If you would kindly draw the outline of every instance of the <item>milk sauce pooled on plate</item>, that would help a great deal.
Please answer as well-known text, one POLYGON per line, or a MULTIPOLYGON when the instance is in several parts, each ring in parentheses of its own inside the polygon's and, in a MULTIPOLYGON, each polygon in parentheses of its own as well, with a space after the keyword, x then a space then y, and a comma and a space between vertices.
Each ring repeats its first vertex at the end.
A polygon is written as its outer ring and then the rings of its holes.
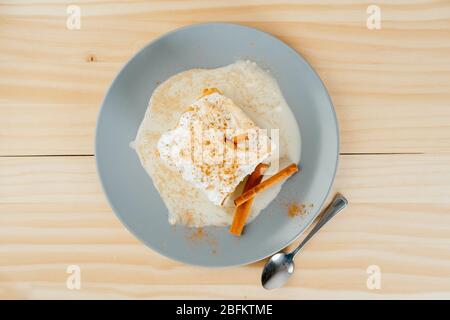
MULTIPOLYGON (((204 88, 217 88, 238 107, 260 128, 269 129, 279 129, 278 136, 272 137, 278 150, 266 161, 274 163, 278 159, 280 169, 290 163, 298 163, 300 159, 300 134, 296 120, 285 100, 276 81, 270 74, 251 61, 238 61, 227 66, 215 69, 193 69, 176 74, 158 86, 154 91, 150 99, 149 105, 132 146, 136 151, 143 166, 151 178, 168 209, 170 224, 181 224, 192 227, 217 226, 226 226, 231 224, 235 207, 232 200, 242 193, 243 183, 228 197, 221 206, 214 204, 203 191, 184 179, 177 169, 161 159, 158 149, 158 142, 162 135, 176 127, 182 115, 191 104, 198 99, 204 88)), ((255 218, 277 195, 282 187, 281 182, 257 195, 251 208, 249 221, 255 218)))

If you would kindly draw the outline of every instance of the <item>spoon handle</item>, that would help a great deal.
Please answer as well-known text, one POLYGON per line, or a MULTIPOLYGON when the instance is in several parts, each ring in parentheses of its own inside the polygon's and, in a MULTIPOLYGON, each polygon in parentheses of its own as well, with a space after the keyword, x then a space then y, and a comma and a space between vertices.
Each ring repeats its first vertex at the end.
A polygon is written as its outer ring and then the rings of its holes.
POLYGON ((290 254, 293 258, 308 241, 333 217, 342 210, 348 205, 348 201, 342 194, 337 194, 329 206, 328 206, 318 222, 310 232, 304 239, 296 249, 290 254))

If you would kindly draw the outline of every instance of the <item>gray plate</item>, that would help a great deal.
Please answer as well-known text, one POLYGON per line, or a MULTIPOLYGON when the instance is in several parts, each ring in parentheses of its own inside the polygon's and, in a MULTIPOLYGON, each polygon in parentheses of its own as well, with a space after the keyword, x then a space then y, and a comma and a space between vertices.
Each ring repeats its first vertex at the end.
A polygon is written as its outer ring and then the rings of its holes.
POLYGON ((219 267, 246 264, 262 259, 286 246, 296 239, 317 215, 330 190, 337 168, 339 140, 337 123, 333 107, 327 92, 318 76, 303 58, 291 48, 273 36, 255 29, 233 24, 210 23, 190 26, 169 33, 152 42, 136 54, 123 68, 114 80, 104 100, 97 123, 95 150, 98 172, 106 195, 112 208, 123 223, 134 235, 151 248, 168 257, 187 263, 211 267, 219 267), (246 229, 245 235, 239 238, 230 235, 225 228, 213 227, 205 228, 206 235, 202 237, 191 236, 194 230, 180 226, 174 227, 168 224, 167 209, 129 144, 134 138, 148 104, 149 97, 158 83, 181 71, 193 68, 215 68, 232 63, 239 59, 251 59, 270 71, 275 77, 299 124, 302 141, 301 171, 286 182, 279 195, 246 229), (287 205, 291 200, 313 205, 306 217, 287 217, 287 205))

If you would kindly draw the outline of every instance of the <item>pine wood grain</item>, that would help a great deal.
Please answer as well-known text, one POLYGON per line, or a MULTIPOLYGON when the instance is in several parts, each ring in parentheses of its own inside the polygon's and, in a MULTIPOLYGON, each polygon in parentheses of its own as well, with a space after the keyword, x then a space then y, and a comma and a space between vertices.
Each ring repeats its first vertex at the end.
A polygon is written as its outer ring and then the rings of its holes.
POLYGON ((0 298, 68 298, 199 298, 270 299, 293 298, 450 298, 450 2, 443 0, 376 1, 382 11, 382 30, 371 31, 366 28, 366 7, 374 1, 289 0, 211 1, 145 1, 77 0, 82 12, 82 30, 68 30, 66 8, 72 1, 42 0, 30 1, 0 0, 0 298), (306 247, 296 265, 300 271, 284 289, 268 292, 259 287, 259 278, 263 262, 232 269, 228 276, 221 270, 192 267, 172 261, 150 250, 134 238, 117 219, 107 204, 98 182, 92 155, 95 122, 103 96, 116 73, 134 53, 156 37, 181 26, 208 21, 234 22, 258 28, 279 37, 304 56, 319 74, 329 91, 339 119, 342 155, 334 190, 344 193, 350 199, 350 207, 306 247), (68 290, 66 267, 73 263, 82 268, 82 290, 68 290), (366 285, 368 265, 379 265, 382 272, 382 290, 369 290, 366 285))
POLYGON ((450 156, 421 155, 342 156, 335 189, 347 195, 351 204, 347 211, 337 218, 304 250, 297 264, 299 271, 287 288, 268 293, 259 287, 260 270, 264 262, 232 269, 232 275, 224 277, 223 270, 194 267, 172 261, 152 251, 136 240, 118 221, 106 203, 99 186, 92 157, 50 157, 0 158, 0 283, 0 296, 23 298, 280 298, 348 298, 448 297, 450 293, 450 197, 450 187, 447 182, 450 178, 450 156), (80 265, 82 272, 82 289, 73 291, 66 288, 66 267, 72 264, 80 265), (382 290, 368 290, 366 286, 368 265, 379 265, 382 271, 382 290), (417 173, 418 166, 424 169, 417 173))
POLYGON ((240 23, 259 28, 275 35, 288 43, 306 58, 317 71, 325 83, 334 102, 340 123, 343 153, 416 152, 450 152, 450 3, 446 1, 421 1, 385 2, 380 4, 382 12, 382 29, 375 31, 366 28, 366 8, 371 2, 345 1, 338 5, 329 1, 246 1, 245 5, 238 1, 80 1, 82 25, 80 30, 66 29, 66 9, 69 1, 37 1, 29 2, 1 1, 0 9, 0 112, 11 117, 0 117, 0 155, 17 154, 93 154, 92 143, 96 114, 109 84, 124 62, 149 41, 171 30, 188 24, 210 21, 224 21, 240 23), (38 109, 40 121, 21 121, 31 109, 38 109), (69 117, 75 108, 87 117, 69 117), (38 143, 26 144, 27 139, 37 139, 38 143), (62 137, 69 139, 67 144, 62 137))

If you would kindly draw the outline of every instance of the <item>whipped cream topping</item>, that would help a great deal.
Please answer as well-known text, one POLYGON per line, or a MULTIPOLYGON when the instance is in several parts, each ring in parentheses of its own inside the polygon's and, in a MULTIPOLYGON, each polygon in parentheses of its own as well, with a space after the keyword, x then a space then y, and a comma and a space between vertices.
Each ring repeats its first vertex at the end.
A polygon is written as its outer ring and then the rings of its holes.
POLYGON ((167 164, 178 169, 183 178, 205 193, 210 201, 217 205, 222 205, 229 194, 233 192, 242 180, 254 171, 256 166, 270 156, 276 147, 274 143, 270 138, 267 131, 256 126, 242 110, 231 100, 216 90, 205 90, 208 94, 195 101, 188 108, 181 116, 176 127, 172 130, 162 134, 156 145, 160 156, 167 164))

